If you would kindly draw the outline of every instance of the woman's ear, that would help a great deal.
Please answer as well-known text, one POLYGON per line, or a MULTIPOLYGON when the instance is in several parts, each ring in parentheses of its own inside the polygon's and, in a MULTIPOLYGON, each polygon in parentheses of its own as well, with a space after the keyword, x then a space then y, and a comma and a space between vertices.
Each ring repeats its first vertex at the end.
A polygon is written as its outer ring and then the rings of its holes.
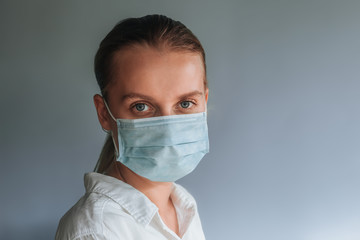
POLYGON ((95 94, 93 98, 95 106, 97 113, 98 119, 102 127, 105 131, 110 131, 111 129, 111 122, 112 120, 105 105, 104 100, 102 96, 98 94, 95 94))
POLYGON ((207 105, 208 99, 209 89, 207 88, 206 87, 205 94, 205 102, 207 105))

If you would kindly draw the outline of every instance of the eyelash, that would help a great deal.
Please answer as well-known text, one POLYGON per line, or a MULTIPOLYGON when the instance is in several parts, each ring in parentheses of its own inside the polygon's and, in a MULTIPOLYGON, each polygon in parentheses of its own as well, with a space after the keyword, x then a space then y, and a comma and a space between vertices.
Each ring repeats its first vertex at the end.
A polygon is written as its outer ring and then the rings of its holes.
POLYGON ((196 103, 194 101, 190 100, 184 100, 180 102, 179 101, 178 106, 182 109, 187 110, 193 108, 196 103), (183 103, 186 102, 190 103, 190 105, 188 108, 184 108, 180 105, 183 103))
POLYGON ((130 107, 130 109, 134 112, 138 114, 138 113, 142 114, 140 113, 145 113, 149 111, 149 110, 143 111, 138 111, 136 108, 137 105, 142 104, 146 105, 150 110, 152 109, 154 108, 149 104, 145 102, 137 102, 133 103, 130 107))
MULTIPOLYGON (((149 112, 150 110, 154 109, 151 105, 151 104, 144 102, 134 102, 130 107, 131 111, 132 111, 137 114, 145 114, 149 112), (146 105, 149 109, 145 111, 138 111, 136 108, 136 107, 138 104, 142 104, 146 105)), ((186 111, 190 110, 196 106, 197 105, 196 101, 195 101, 191 99, 186 99, 188 100, 182 100, 176 104, 177 108, 178 109, 182 111, 186 111), (185 108, 181 107, 181 103, 183 103, 184 102, 189 102, 190 104, 191 105, 187 108, 185 108)))

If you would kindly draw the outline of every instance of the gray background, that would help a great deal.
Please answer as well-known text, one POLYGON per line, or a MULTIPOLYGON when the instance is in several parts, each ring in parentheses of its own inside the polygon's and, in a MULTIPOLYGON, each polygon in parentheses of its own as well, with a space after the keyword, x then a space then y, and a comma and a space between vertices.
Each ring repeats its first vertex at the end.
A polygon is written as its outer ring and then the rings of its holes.
POLYGON ((98 123, 91 97, 98 92, 92 68, 93 58, 101 39, 120 19, 154 13, 161 13, 183 22, 201 39, 206 51, 210 86, 209 119, 211 151, 192 174, 180 181, 196 198, 207 239, 286 240, 349 240, 360 239, 360 195, 359 191, 360 143, 360 93, 360 1, 305 0, 181 1, 39 1, 2 1, 0 3, 0 90, 1 122, 0 213, 0 239, 53 239, 59 218, 84 194, 82 178, 84 173, 93 170, 105 136, 98 123))

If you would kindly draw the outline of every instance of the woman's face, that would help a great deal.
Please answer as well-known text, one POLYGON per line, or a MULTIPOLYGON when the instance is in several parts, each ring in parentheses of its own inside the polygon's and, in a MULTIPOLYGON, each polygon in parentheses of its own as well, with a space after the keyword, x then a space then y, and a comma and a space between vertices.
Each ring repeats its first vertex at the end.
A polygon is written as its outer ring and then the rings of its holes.
MULTIPOLYGON (((116 53, 113 59, 112 74, 112 80, 107 87, 107 102, 111 111, 115 118, 128 119, 132 119, 171 115, 205 112, 208 95, 208 89, 205 88, 204 81, 204 70, 201 56, 195 53, 171 51, 162 51, 146 46, 137 46, 121 50, 116 53)), ((111 119, 104 105, 100 95, 95 95, 94 100, 97 110, 99 119, 101 124, 104 129, 111 130, 116 133, 116 126, 115 121, 111 119)))

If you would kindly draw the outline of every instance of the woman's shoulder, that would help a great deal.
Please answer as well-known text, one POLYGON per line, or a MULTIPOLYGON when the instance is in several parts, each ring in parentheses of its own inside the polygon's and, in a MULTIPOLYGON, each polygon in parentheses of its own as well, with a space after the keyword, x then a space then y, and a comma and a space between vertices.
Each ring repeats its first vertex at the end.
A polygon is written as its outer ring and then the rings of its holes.
POLYGON ((111 216, 116 216, 118 222, 122 219, 128 219, 130 216, 111 196, 103 192, 97 190, 88 185, 88 176, 85 175, 85 182, 86 192, 75 205, 69 209, 61 219, 59 223, 56 235, 56 239, 99 239, 99 236, 104 236, 104 225, 106 225, 107 220, 111 219, 111 216))
MULTIPOLYGON (((101 194, 95 193, 87 193, 68 211, 65 214, 61 219, 59 223, 56 235, 56 239, 82 239, 85 235, 90 237, 84 239, 93 239, 89 236, 96 234, 96 235, 103 234, 103 224, 104 214, 111 211, 107 210, 110 208, 118 208, 111 200, 111 199, 101 194)), ((123 215, 126 215, 125 211, 123 215)))

